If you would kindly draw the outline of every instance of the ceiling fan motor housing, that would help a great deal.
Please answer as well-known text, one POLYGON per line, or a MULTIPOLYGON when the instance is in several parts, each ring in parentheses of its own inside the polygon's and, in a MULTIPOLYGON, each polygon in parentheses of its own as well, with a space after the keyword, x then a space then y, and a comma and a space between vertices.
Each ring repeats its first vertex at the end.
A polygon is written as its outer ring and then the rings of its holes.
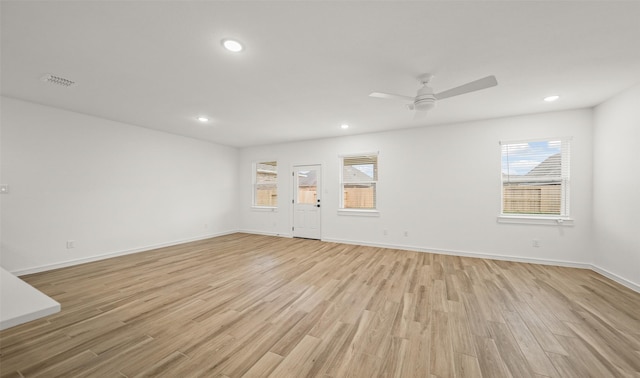
POLYGON ((414 101, 414 106, 416 110, 426 111, 431 109, 435 106, 436 98, 433 92, 433 89, 426 85, 419 89, 416 97, 414 101))

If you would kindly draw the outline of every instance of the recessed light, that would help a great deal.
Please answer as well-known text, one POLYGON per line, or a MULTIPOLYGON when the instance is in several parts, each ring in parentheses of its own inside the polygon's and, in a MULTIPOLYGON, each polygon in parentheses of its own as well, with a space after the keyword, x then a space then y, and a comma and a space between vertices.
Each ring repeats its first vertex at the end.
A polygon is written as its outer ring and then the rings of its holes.
POLYGON ((342 124, 341 127, 343 129, 348 129, 349 127, 349 125, 347 124, 342 124))
POLYGON ((204 123, 209 121, 209 118, 203 116, 199 116, 198 118, 197 116, 197 120, 204 123))
POLYGON ((229 39, 225 39, 223 40, 222 41, 222 45, 228 50, 232 52, 239 52, 243 50, 243 47, 241 43, 235 40, 229 39))
POLYGON ((544 100, 546 102, 553 102, 559 99, 560 96, 556 95, 552 95, 552 96, 545 97, 544 100))

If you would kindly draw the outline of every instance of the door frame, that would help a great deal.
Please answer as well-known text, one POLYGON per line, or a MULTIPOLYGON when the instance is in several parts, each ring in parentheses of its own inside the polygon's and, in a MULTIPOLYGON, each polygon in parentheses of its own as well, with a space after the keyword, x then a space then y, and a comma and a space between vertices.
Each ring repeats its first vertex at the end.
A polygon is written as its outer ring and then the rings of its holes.
POLYGON ((292 164, 291 167, 292 176, 291 177, 290 188, 292 188, 291 198, 292 197, 290 216, 291 236, 294 237, 294 227, 295 207, 297 194, 297 181, 295 177, 295 169, 298 167, 309 167, 314 166, 318 167, 318 171, 320 174, 320 180, 319 189, 317 186, 317 197, 321 200, 319 209, 318 214, 318 222, 319 238, 316 240, 322 240, 322 216, 324 205, 323 201, 322 203, 323 195, 324 166, 320 163, 311 163, 307 164, 292 164))

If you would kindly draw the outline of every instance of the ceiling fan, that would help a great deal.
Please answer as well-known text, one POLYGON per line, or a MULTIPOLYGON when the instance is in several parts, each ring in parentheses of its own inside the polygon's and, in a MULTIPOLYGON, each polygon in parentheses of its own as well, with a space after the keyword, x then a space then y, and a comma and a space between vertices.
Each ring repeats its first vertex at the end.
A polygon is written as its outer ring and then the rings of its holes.
POLYGON ((401 100, 411 102, 406 106, 411 110, 415 110, 424 114, 435 106, 436 101, 455 96, 492 87, 498 84, 495 76, 488 76, 462 85, 439 93, 434 93, 433 89, 428 84, 434 75, 426 73, 418 78, 422 86, 417 92, 415 97, 393 94, 374 92, 369 95, 376 98, 401 100))

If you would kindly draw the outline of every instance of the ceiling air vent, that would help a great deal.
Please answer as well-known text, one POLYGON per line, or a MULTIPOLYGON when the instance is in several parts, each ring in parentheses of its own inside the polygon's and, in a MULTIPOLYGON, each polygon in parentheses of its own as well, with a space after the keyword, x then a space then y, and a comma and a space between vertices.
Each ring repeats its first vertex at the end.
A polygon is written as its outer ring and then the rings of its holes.
POLYGON ((71 80, 61 77, 50 74, 46 74, 40 79, 44 82, 47 82, 52 84, 61 85, 59 86, 69 87, 75 85, 75 82, 71 80))

